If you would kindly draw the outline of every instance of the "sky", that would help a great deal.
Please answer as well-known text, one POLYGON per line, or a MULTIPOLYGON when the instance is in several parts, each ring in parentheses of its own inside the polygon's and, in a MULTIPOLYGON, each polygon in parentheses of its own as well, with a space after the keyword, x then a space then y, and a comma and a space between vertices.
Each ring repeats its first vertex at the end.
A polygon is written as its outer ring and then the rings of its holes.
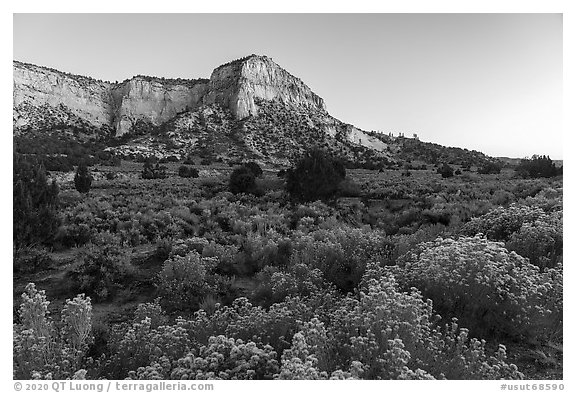
POLYGON ((109 81, 123 80, 137 74, 178 78, 209 78, 212 70, 221 64, 253 53, 269 56, 279 65, 302 80, 325 101, 328 110, 334 117, 363 129, 411 136, 414 132, 424 141, 481 151, 492 156, 523 157, 544 153, 554 159, 562 159, 562 14, 542 14, 13 14, 13 59, 109 81))

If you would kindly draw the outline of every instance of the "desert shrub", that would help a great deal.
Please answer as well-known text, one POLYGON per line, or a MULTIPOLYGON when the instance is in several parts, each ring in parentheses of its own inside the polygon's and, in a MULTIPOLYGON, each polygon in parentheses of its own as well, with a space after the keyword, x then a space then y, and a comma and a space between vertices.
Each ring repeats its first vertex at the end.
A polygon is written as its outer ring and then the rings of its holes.
POLYGON ((533 207, 537 207, 541 208, 544 212, 548 212, 563 211, 563 194, 562 189, 544 188, 535 195, 526 197, 526 199, 522 201, 522 204, 533 207))
POLYGON ((491 202, 496 205, 504 206, 508 206, 513 202, 515 201, 515 197, 514 194, 508 191, 504 190, 496 190, 493 195, 491 199, 491 202))
POLYGON ((480 174, 497 174, 501 173, 502 165, 496 162, 486 162, 479 167, 478 166, 477 172, 480 174))
POLYGON ((446 227, 441 224, 435 224, 433 225, 426 225, 422 226, 416 231, 414 233, 402 235, 395 235, 390 241, 391 244, 385 246, 390 250, 385 261, 385 265, 395 265, 399 257, 416 248, 420 243, 429 242, 434 240, 447 231, 446 227))
POLYGON ((255 175, 250 169, 244 166, 242 166, 235 169, 231 174, 229 180, 229 191, 235 194, 242 193, 252 193, 256 191, 255 175))
POLYGON ((296 297, 294 296, 306 297, 315 292, 326 287, 321 271, 318 269, 312 269, 308 266, 304 264, 297 264, 284 270, 269 266, 265 267, 256 277, 258 284, 252 295, 252 301, 263 306, 269 306, 274 303, 279 303, 289 296, 296 297))
POLYGON ((65 172, 70 172, 74 170, 73 159, 67 156, 66 157, 58 156, 42 156, 42 163, 46 169, 46 170, 50 171, 65 172))
POLYGON ((47 249, 42 247, 22 247, 14 250, 13 268, 15 273, 31 273, 48 268, 52 265, 53 261, 47 249))
POLYGON ((16 247, 35 244, 47 244, 52 241, 60 222, 58 214, 58 195, 59 191, 55 181, 48 182, 45 169, 37 162, 29 160, 15 153, 13 165, 13 240, 16 247))
POLYGON ((523 223, 519 229, 511 235, 509 240, 506 244, 507 248, 529 259, 531 263, 541 268, 553 267, 562 260, 563 244, 563 235, 562 212, 555 212, 548 215, 541 217, 530 223, 523 223))
POLYGON ((226 379, 242 380, 263 379, 271 379, 278 371, 278 363, 276 359, 276 353, 270 345, 259 345, 251 341, 245 343, 243 340, 230 338, 220 335, 209 339, 207 345, 201 346, 197 353, 191 353, 178 361, 170 376, 173 379, 226 379))
POLYGON ((442 166, 437 169, 437 173, 442 175, 441 176, 444 178, 448 178, 453 176, 454 175, 454 171, 452 167, 449 165, 445 163, 442 166))
POLYGON ((154 256, 157 261, 162 262, 166 261, 168 259, 172 252, 173 246, 172 241, 169 239, 164 238, 164 239, 159 240, 156 245, 156 249, 154 253, 154 256))
POLYGON ((45 291, 38 291, 33 283, 29 283, 22 295, 22 301, 18 313, 22 324, 13 324, 13 378, 18 379, 67 379, 85 376, 87 371, 83 369, 83 359, 91 341, 92 319, 92 309, 90 298, 80 295, 71 300, 68 299, 61 313, 61 320, 58 325, 49 317, 48 307, 50 303, 46 298, 45 291))
POLYGON ((533 155, 531 158, 522 159, 516 169, 516 173, 523 178, 537 178, 541 177, 548 178, 560 175, 562 174, 562 167, 558 168, 548 156, 533 155))
POLYGON ((165 325, 153 326, 153 320, 149 317, 144 315, 144 319, 140 319, 141 315, 137 315, 132 323, 116 325, 111 334, 109 345, 111 356, 106 360, 101 368, 107 378, 123 379, 127 376, 134 376, 137 370, 141 372, 152 363, 165 360, 174 362, 188 353, 193 348, 187 331, 183 325, 183 320, 178 319, 174 325, 165 325))
POLYGON ((508 207, 499 207, 478 218, 473 218, 470 222, 466 223, 462 229, 461 234, 468 236, 473 236, 480 233, 484 234, 489 240, 504 241, 508 241, 513 233, 518 231, 524 223, 531 223, 544 216, 544 211, 537 207, 531 207, 515 204, 513 204, 508 207))
POLYGON ((236 254, 234 270, 236 275, 247 276, 251 276, 261 270, 266 266, 285 266, 289 263, 292 247, 289 239, 272 238, 270 235, 275 232, 270 231, 267 235, 266 232, 249 232, 239 243, 240 248, 236 254))
POLYGON ((351 179, 345 179, 340 183, 338 187, 338 194, 344 197, 359 197, 361 194, 361 188, 358 183, 355 182, 351 179))
POLYGON ((182 257, 177 255, 172 256, 164 263, 161 271, 158 275, 158 290, 159 294, 162 298, 162 305, 168 310, 183 310, 196 309, 202 298, 214 289, 209 286, 208 277, 217 264, 217 259, 208 257, 202 258, 195 250, 182 257))
POLYGON ((432 303, 424 300, 418 291, 414 289, 409 293, 400 291, 393 277, 375 265, 370 265, 360 289, 359 297, 346 297, 339 300, 331 310, 326 320, 312 318, 307 322, 301 323, 299 332, 294 335, 291 348, 283 353, 279 378, 319 378, 344 379, 351 378, 374 379, 491 379, 499 378, 514 379, 523 377, 515 365, 506 363, 506 350, 502 345, 494 356, 488 356, 484 342, 468 337, 467 329, 461 329, 455 321, 443 328, 436 325, 437 319, 433 312, 432 303))
POLYGON ((77 247, 85 244, 89 242, 93 235, 93 231, 90 226, 90 225, 83 223, 76 224, 76 223, 62 225, 58 230, 54 238, 54 242, 63 246, 67 248, 73 247, 77 247))
POLYGON ((107 172, 105 176, 107 180, 114 180, 117 176, 118 175, 114 172, 107 172))
POLYGON ((272 346, 276 352, 280 353, 289 346, 289 342, 298 325, 298 321, 309 320, 314 312, 321 313, 322 305, 317 304, 332 298, 332 292, 325 291, 310 297, 316 296, 321 301, 311 300, 304 301, 300 298, 287 297, 284 301, 273 304, 267 309, 259 306, 254 306, 246 297, 240 297, 233 300, 231 306, 219 306, 210 316, 203 310, 198 311, 195 316, 188 324, 188 331, 196 342, 206 344, 211 336, 222 335, 246 341, 250 340, 272 346))
POLYGON ((263 171, 259 164, 253 161, 249 161, 251 162, 244 163, 243 166, 247 168, 253 173, 256 178, 260 177, 263 175, 263 171))
POLYGON ((437 311, 444 317, 456 317, 475 334, 486 336, 539 338, 547 336, 550 327, 546 322, 561 318, 561 309, 546 307, 550 300, 551 288, 556 285, 550 277, 541 274, 537 268, 519 255, 504 248, 503 244, 490 241, 479 236, 471 238, 441 239, 420 245, 416 250, 406 254, 399 263, 398 278, 405 288, 415 287, 421 290, 423 295, 432 300, 437 311))
POLYGON ((183 162, 184 165, 195 165, 194 157, 190 155, 188 155, 183 162))
POLYGON ((92 176, 89 171, 87 166, 83 161, 77 168, 74 178, 74 184, 77 191, 86 195, 89 191, 92 183, 92 176))
POLYGON ((363 276, 367 264, 371 261, 383 262, 388 260, 391 247, 382 234, 372 231, 348 228, 339 228, 332 230, 319 230, 299 239, 293 244, 294 249, 291 258, 291 264, 303 263, 314 269, 319 269, 327 280, 341 290, 347 292, 355 289, 363 276))
POLYGON ((144 163, 143 169, 141 175, 142 179, 162 179, 167 177, 166 171, 166 167, 162 166, 157 161, 154 165, 153 160, 147 159, 144 163))
POLYGON ((197 178, 199 177, 199 173, 197 169, 195 168, 183 165, 179 167, 178 173, 180 177, 189 178, 197 178))
POLYGON ((320 149, 316 148, 309 151, 297 162, 295 166, 287 171, 286 182, 287 191, 293 199, 304 201, 309 201, 329 199, 335 196, 339 185, 346 178, 346 171, 342 163, 333 158, 320 149))
POLYGON ((149 303, 142 303, 138 305, 134 313, 133 321, 137 322, 139 321, 143 321, 147 318, 151 319, 150 320, 150 325, 152 329, 156 329, 160 326, 167 324, 168 319, 165 313, 160 304, 160 298, 156 298, 153 302, 149 303))
POLYGON ((91 295, 95 300, 102 301, 111 297, 116 291, 124 286, 131 274, 132 270, 127 257, 122 249, 118 245, 112 244, 99 246, 91 246, 81 252, 79 256, 81 261, 78 267, 67 274, 71 284, 72 290, 76 292, 82 292, 91 295))
POLYGON ((202 249, 202 257, 217 257, 218 263, 216 270, 219 274, 231 275, 240 273, 236 265, 237 259, 236 257, 239 252, 239 247, 235 245, 222 245, 212 241, 202 249))

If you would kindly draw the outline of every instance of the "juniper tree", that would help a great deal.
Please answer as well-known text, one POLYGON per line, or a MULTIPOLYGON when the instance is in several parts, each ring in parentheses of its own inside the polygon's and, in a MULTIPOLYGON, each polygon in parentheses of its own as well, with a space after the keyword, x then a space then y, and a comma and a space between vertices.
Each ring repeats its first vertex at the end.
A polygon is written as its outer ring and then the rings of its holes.
POLYGON ((87 194, 91 187, 92 177, 85 162, 83 162, 78 165, 76 173, 74 179, 75 188, 81 193, 87 194))
POLYGON ((58 188, 55 181, 49 183, 46 175, 46 171, 42 164, 34 160, 27 159, 18 154, 14 154, 13 180, 13 240, 16 247, 40 243, 50 243, 60 223, 58 212, 58 188))
POLYGON ((288 169, 286 184, 287 190, 293 199, 304 201, 312 201, 320 199, 324 200, 332 198, 336 193, 341 182, 345 179, 346 171, 342 163, 327 154, 322 150, 317 148, 313 148, 306 153, 297 163, 294 168, 288 169))

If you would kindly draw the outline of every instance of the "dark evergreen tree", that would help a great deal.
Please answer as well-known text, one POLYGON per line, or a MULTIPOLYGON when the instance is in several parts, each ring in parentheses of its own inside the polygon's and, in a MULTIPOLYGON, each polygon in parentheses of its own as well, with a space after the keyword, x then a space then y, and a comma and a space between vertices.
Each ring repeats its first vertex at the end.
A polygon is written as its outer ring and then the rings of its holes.
POLYGON ((142 174, 141 174, 143 179, 153 179, 154 177, 154 167, 152 161, 148 159, 144 163, 142 174))
POLYGON ((235 194, 240 193, 252 193, 256 191, 255 175, 250 169, 245 166, 242 166, 235 169, 230 176, 229 182, 229 186, 230 192, 235 194))
POLYGON ((25 158, 15 153, 13 171, 13 240, 16 247, 37 244, 46 244, 51 242, 60 224, 58 213, 58 188, 55 181, 48 183, 46 172, 43 166, 36 161, 25 158))
POLYGON ((549 157, 550 156, 543 156, 534 155, 529 159, 522 159, 516 170, 519 175, 524 178, 535 178, 542 177, 547 178, 557 176, 562 174, 562 168, 557 167, 549 157))
POLYGON ((87 165, 83 162, 78 165, 74 179, 75 188, 81 193, 87 194, 91 187, 92 180, 92 176, 89 171, 87 165))
POLYGON ((445 163, 442 166, 437 169, 437 173, 441 174, 443 178, 448 178, 454 176, 454 172, 453 168, 449 165, 445 163))
POLYGON ((303 201, 326 200, 335 196, 337 192, 339 184, 345 179, 346 173, 345 167, 340 161, 335 159, 327 154, 322 150, 317 148, 313 148, 304 155, 295 166, 287 171, 287 180, 286 182, 287 190, 293 199, 303 201))
POLYGON ((263 175, 263 171, 261 167, 255 162, 252 161, 244 164, 243 165, 243 166, 251 170, 253 173, 255 177, 260 177, 263 175))
POLYGON ((152 159, 147 159, 144 163, 143 170, 141 175, 143 179, 162 179, 167 177, 166 171, 166 167, 162 166, 157 162, 154 164, 152 159))
POLYGON ((499 174, 501 171, 502 167, 503 166, 499 164, 494 162, 485 162, 478 168, 477 172, 480 174, 499 174))
POLYGON ((179 167, 179 171, 178 172, 180 177, 189 178, 197 178, 199 177, 199 173, 197 169, 195 168, 183 165, 179 167))

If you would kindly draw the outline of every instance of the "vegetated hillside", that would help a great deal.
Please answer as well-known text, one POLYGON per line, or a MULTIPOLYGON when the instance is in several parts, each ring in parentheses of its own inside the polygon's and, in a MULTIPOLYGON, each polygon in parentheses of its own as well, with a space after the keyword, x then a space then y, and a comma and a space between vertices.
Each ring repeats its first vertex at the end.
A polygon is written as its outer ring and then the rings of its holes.
POLYGON ((278 102, 258 100, 258 114, 241 120, 234 119, 230 112, 218 105, 204 106, 196 111, 183 113, 160 127, 142 125, 136 134, 143 134, 108 150, 122 157, 135 159, 141 156, 153 155, 159 158, 171 157, 181 160, 190 154, 223 162, 238 162, 245 159, 255 159, 264 163, 288 166, 295 157, 299 157, 309 146, 319 146, 345 161, 359 165, 368 164, 378 167, 384 167, 389 161, 388 154, 384 153, 386 145, 375 137, 366 135, 364 143, 373 143, 374 149, 351 142, 349 135, 355 127, 341 122, 322 111, 314 111, 307 109, 296 109, 285 106, 278 102))
MULTIPOLYGON (((51 175, 58 181, 58 206, 49 201, 50 212, 58 214, 58 228, 43 243, 16 247, 14 262, 15 276, 14 377, 170 379, 192 378, 225 379, 442 379, 562 379, 562 199, 562 178, 520 179, 509 170, 489 175, 467 172, 445 179, 433 169, 405 171, 349 169, 333 200, 302 202, 290 200, 283 177, 268 168, 255 181, 256 189, 248 193, 230 192, 230 174, 236 169, 222 163, 197 166, 199 178, 179 177, 179 163, 166 163, 166 178, 142 179, 143 163, 124 162, 119 166, 95 166, 90 169, 93 180, 88 194, 79 194, 71 177, 64 173, 51 175), (58 321, 58 332, 47 327, 58 321), (38 350, 51 356, 37 356, 38 350)), ((19 191, 33 190, 45 182, 18 182, 19 191)), ((29 167, 16 165, 18 179, 25 179, 29 167)), ((25 216, 35 220, 34 210, 21 209, 25 216)))
POLYGON ((296 78, 265 57, 250 56, 217 68, 208 82, 191 83, 140 76, 123 83, 116 96, 106 98, 107 83, 19 65, 14 122, 14 278, 13 377, 19 379, 563 379, 563 173, 544 155, 521 161, 518 172, 478 152, 361 130, 329 116, 322 100, 296 78), (123 104, 107 113, 106 100, 123 104), (26 72, 42 74, 39 82, 26 72))

